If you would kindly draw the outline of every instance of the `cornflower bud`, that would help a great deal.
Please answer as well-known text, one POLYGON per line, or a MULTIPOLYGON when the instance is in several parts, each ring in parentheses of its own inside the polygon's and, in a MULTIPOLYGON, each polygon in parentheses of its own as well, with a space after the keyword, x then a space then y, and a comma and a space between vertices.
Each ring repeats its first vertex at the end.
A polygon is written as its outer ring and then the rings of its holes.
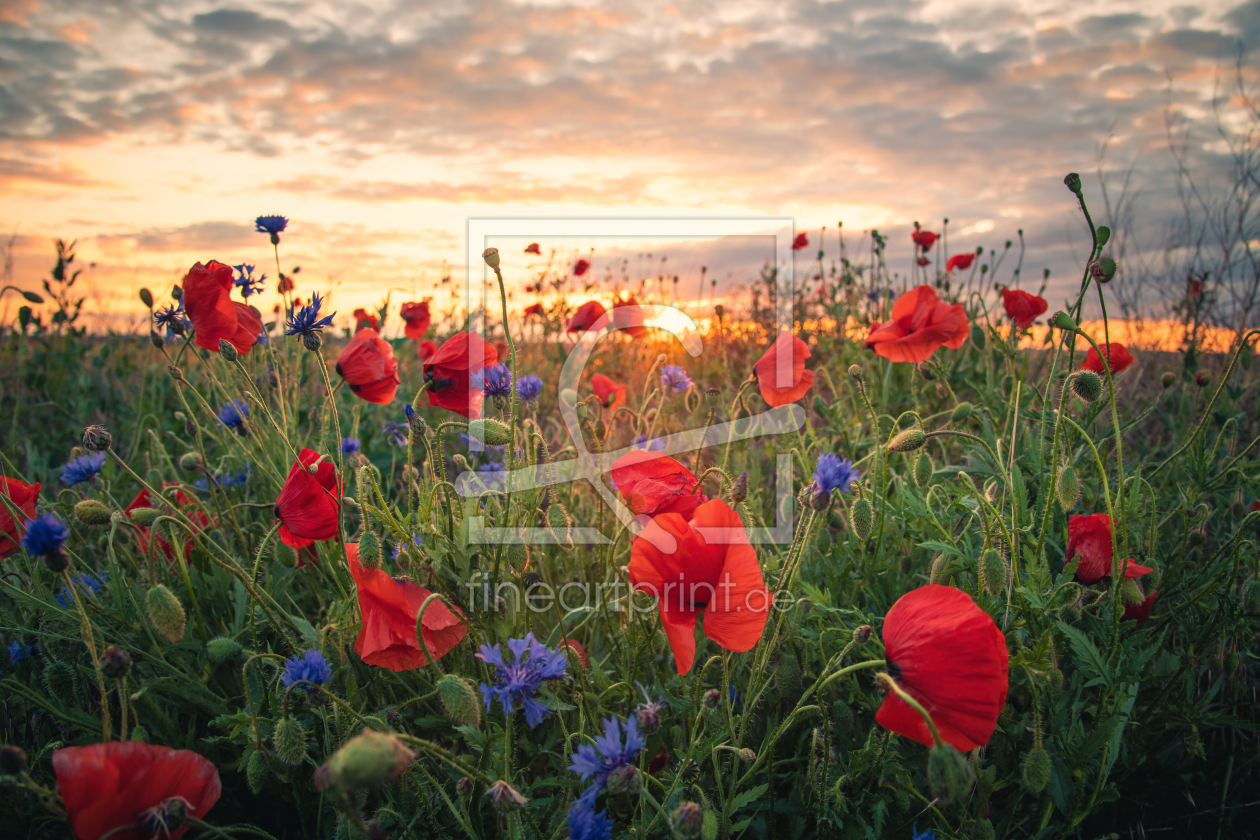
POLYGON ((237 360, 238 353, 234 345, 233 345, 225 339, 219 339, 219 350, 220 354, 224 360, 230 363, 237 360))
POLYGON ((128 675, 132 666, 132 658, 128 652, 113 645, 109 645, 104 650, 100 660, 100 668, 103 675, 111 679, 122 679, 128 675))
POLYGON ((85 449, 98 452, 108 450, 112 444, 112 436, 102 425, 91 425, 85 428, 82 438, 82 443, 85 449))

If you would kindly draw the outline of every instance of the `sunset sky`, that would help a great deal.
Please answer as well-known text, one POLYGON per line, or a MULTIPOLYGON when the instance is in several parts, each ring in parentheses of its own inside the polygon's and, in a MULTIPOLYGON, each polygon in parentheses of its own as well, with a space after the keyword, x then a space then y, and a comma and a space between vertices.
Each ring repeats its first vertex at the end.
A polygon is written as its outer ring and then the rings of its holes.
MULTIPOLYGON (((0 0, 1 230, 14 239, 12 282, 33 289, 52 263, 51 237, 77 238, 91 294, 87 309, 104 317, 132 311, 140 285, 162 294, 198 259, 256 263, 274 279, 270 245, 251 223, 259 213, 282 213, 293 220, 281 244, 284 269, 301 264, 298 294, 332 290, 337 310, 432 292, 445 267, 462 283, 469 217, 792 217, 833 255, 838 220, 853 244, 872 226, 890 236, 889 263, 903 274, 910 262, 912 221, 937 229, 948 216, 951 248, 998 247, 1022 228, 1029 245, 1024 278, 1053 268, 1052 307, 1075 285, 1085 232, 1061 179, 1071 169, 1084 174, 1089 198, 1103 212, 1096 170, 1102 145, 1116 185, 1129 167, 1142 196, 1134 219, 1138 234, 1154 240, 1176 206, 1165 116, 1189 136, 1209 175, 1220 151, 1211 105, 1214 83, 1232 84, 1235 51, 1260 45, 1260 2, 1191 5, 1156 2, 906 2, 899 0, 672 2, 216 2, 0 0)), ((615 258, 612 240, 552 236, 542 246, 565 265, 595 249, 593 274, 604 277, 615 258)), ((713 272, 736 283, 756 277, 758 254, 740 251, 713 272)), ((679 247, 668 269, 689 290, 705 257, 679 247)))

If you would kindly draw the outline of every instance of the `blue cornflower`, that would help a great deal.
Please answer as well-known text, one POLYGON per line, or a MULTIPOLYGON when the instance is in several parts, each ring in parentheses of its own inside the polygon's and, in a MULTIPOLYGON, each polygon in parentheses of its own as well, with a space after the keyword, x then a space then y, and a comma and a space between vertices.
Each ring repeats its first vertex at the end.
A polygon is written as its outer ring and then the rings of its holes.
POLYGON ((25 645, 19 640, 15 640, 8 645, 7 649, 10 665, 14 665, 26 659, 28 654, 33 650, 25 645))
POLYGON ((847 492, 853 481, 860 477, 860 473, 849 459, 842 459, 834 453, 825 453, 818 459, 814 476, 814 487, 816 491, 832 493, 838 492, 842 493, 847 492))
POLYGON ((32 520, 24 520, 25 535, 19 543, 32 556, 45 556, 57 553, 70 534, 69 526, 52 513, 46 512, 32 520))
POLYGON ((664 443, 655 433, 649 441, 645 432, 632 439, 631 444, 631 449, 664 452, 664 443))
POLYGON ((341 440, 341 452, 346 455, 353 454, 360 452, 361 446, 361 440, 357 438, 346 437, 341 440))
POLYGON ((548 648, 536 640, 531 631, 522 639, 509 639, 507 645, 512 655, 512 662, 506 662, 498 644, 481 646, 477 658, 496 667, 499 682, 494 685, 480 684, 487 711, 491 710, 493 698, 498 698, 506 715, 523 708, 527 725, 532 729, 552 712, 534 697, 544 681, 567 678, 567 656, 548 648))
POLYGON ((675 393, 683 392, 691 388, 692 382, 684 368, 676 365, 665 365, 661 371, 661 387, 670 389, 675 393))
POLYGON ((516 388, 518 396, 523 400, 530 403, 536 402, 541 392, 543 385, 543 381, 540 377, 533 375, 524 375, 517 381, 516 388))
POLYGON ((594 738, 594 744, 584 744, 579 746, 576 753, 571 754, 571 764, 568 769, 579 774, 582 781, 593 777, 593 782, 578 799, 593 806, 598 792, 606 785, 609 774, 626 765, 633 765, 635 758, 646 744, 638 732, 636 718, 632 716, 624 725, 614 716, 604 721, 604 735, 594 738), (624 728, 624 744, 622 734, 624 728))
POLYGON ((407 424, 394 422, 385 422, 382 431, 390 443, 395 446, 402 447, 406 447, 408 440, 408 433, 409 429, 407 424))
POLYGON ((62 482, 72 487, 88 481, 95 480, 105 464, 106 456, 104 452, 96 452, 74 458, 64 465, 62 473, 60 477, 62 482))
POLYGON ((321 332, 324 326, 330 326, 336 313, 320 319, 320 309, 323 302, 319 294, 314 293, 310 304, 302 307, 290 316, 286 326, 286 335, 293 336, 306 336, 321 332))
POLYGON ((279 215, 261 215, 255 218, 256 232, 268 233, 274 235, 278 234, 286 229, 288 222, 286 217, 279 215))
MULTIPOLYGON (((296 655, 285 661, 285 672, 281 675, 280 682, 287 687, 299 680, 306 680, 318 684, 322 684, 332 679, 332 671, 320 651, 308 649, 304 655, 296 655)), ((301 685, 302 690, 311 691, 312 687, 308 685, 301 685)))
POLYGON ((506 468, 501 462, 490 461, 477 467, 478 476, 485 487, 489 490, 496 490, 501 489, 504 483, 506 475, 506 468))
POLYGON ((153 316, 155 325, 165 328, 167 340, 177 336, 183 336, 192 325, 184 316, 183 303, 181 299, 178 306, 170 305, 156 311, 153 316))
POLYGON ((228 401, 218 412, 218 418, 225 427, 239 431, 245 427, 245 421, 249 415, 249 405, 242 399, 228 401))
POLYGON ((917 822, 913 824, 912 831, 912 840, 935 840, 935 835, 932 829, 927 829, 920 834, 917 830, 917 822))
POLYGON ((260 346, 267 346, 269 343, 269 337, 265 327, 256 337, 256 343, 260 346))
POLYGON ((611 840, 614 823, 609 817, 606 810, 597 813, 592 805, 579 799, 572 807, 567 818, 570 840, 611 840))
MULTIPOLYGON (((396 561, 404 544, 399 543, 394 546, 391 555, 392 559, 396 561)), ((412 535, 412 543, 416 546, 423 546, 423 538, 418 535, 412 535)))
POLYGON ((483 390, 487 397, 504 397, 510 395, 511 385, 511 374, 506 365, 500 363, 484 369, 481 373, 472 375, 470 379, 472 387, 483 390))
POLYGON ((870 289, 866 295, 869 301, 874 302, 878 302, 881 295, 880 290, 876 289, 870 289))
POLYGON ((241 289, 242 298, 246 299, 255 294, 261 293, 265 288, 266 273, 255 278, 253 274, 256 266, 245 264, 233 266, 237 274, 233 281, 235 286, 241 289))
MULTIPOLYGON (((73 577, 73 581, 82 594, 94 597, 99 593, 104 584, 105 576, 99 579, 90 572, 73 577)), ((55 596, 58 603, 64 608, 69 608, 74 602, 73 596, 67 587, 61 587, 55 596)))

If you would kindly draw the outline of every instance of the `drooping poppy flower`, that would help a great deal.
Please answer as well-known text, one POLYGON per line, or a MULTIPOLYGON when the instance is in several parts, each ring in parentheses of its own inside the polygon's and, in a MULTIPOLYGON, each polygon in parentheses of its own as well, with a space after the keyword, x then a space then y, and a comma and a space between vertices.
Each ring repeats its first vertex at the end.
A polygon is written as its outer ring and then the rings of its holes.
POLYGON ((430 303, 428 299, 420 302, 408 302, 401 305, 400 316, 405 324, 405 334, 407 338, 419 341, 423 339, 431 324, 430 303))
POLYGON ((524 249, 524 253, 539 255, 541 252, 539 243, 531 243, 524 249))
POLYGON ((592 264, 587 259, 578 259, 574 266, 573 272, 575 276, 582 276, 586 274, 592 264))
POLYGON ((696 487, 698 480, 690 470, 673 458, 651 450, 633 450, 620 458, 613 464, 610 474, 614 484, 627 501, 627 505, 634 514, 652 516, 664 513, 678 513, 686 520, 691 520, 699 506, 707 501, 703 494, 696 487))
MULTIPOLYGON (((1109 359, 1111 372, 1114 375, 1119 373, 1128 368, 1133 362, 1134 358, 1123 344, 1114 342, 1113 343, 1101 345, 1100 348, 1109 359)), ((1091 347, 1081 365, 1081 369, 1092 371, 1101 376, 1104 372, 1102 360, 1098 353, 1091 347)))
POLYGON ((929 285, 921 285, 903 294, 895 303, 890 321, 872 324, 865 342, 867 348, 891 361, 919 363, 927 360, 941 345, 957 350, 967 340, 969 327, 965 310, 961 303, 950 305, 938 300, 935 290, 929 285))
POLYGON ((453 649, 467 634, 467 627, 440 599, 430 603, 425 611, 421 627, 425 650, 421 649, 416 637, 416 621, 425 600, 433 593, 413 581, 393 579, 384 569, 366 569, 360 564, 358 555, 359 543, 346 543, 347 564, 357 587, 362 626, 353 648, 365 663, 398 672, 424 667, 428 664, 425 649, 435 662, 453 649))
POLYGON ((965 252, 950 256, 946 262, 946 268, 947 272, 952 272, 957 269, 967 270, 971 267, 976 256, 976 252, 965 252))
POLYGON ((1123 620, 1131 620, 1136 622, 1139 626, 1148 620, 1154 602, 1158 594, 1158 590, 1154 590, 1139 604, 1126 603, 1124 606, 1123 620))
POLYGON ((438 345, 434 342, 430 340, 426 340, 417 343, 417 354, 419 359, 426 360, 432 357, 438 351, 438 345))
POLYGON ((648 329, 644 324, 644 314, 636 299, 632 294, 627 297, 618 297, 614 299, 611 318, 613 328, 620 330, 634 338, 640 338, 648 334, 648 329))
POLYGON ((338 357, 335 367, 336 372, 344 379, 352 392, 369 403, 385 405, 393 401, 399 384, 398 364, 390 344, 381 338, 375 328, 366 328, 357 332, 338 357))
POLYGON ((115 742, 78 747, 64 747, 53 752, 52 762, 67 817, 75 836, 81 840, 96 840, 107 835, 112 840, 149 840, 153 838, 176 838, 188 831, 191 826, 183 824, 183 813, 202 821, 221 796, 219 773, 212 762, 196 753, 137 741, 115 742))
POLYGON ((537 316, 543 316, 545 312, 543 305, 540 303, 536 303, 527 307, 524 311, 524 317, 537 316))
POLYGON ((588 331, 606 313, 606 309, 599 301, 591 300, 581 305, 568 320, 566 330, 569 333, 588 331))
POLYGON ((368 312, 362 308, 358 308, 353 311, 353 315, 356 320, 356 333, 365 329, 379 330, 379 320, 376 315, 368 312))
MULTIPOLYGON (((183 514, 199 531, 208 527, 210 520, 204 511, 198 508, 194 501, 180 490, 176 490, 174 500, 180 507, 183 514)), ((124 515, 130 518, 136 508, 159 508, 161 503, 156 503, 147 488, 142 488, 124 510, 124 515)), ((136 526, 138 547, 141 554, 148 555, 151 527, 136 526)), ((154 539, 154 545, 170 562, 176 559, 174 548, 167 539, 159 536, 154 539)), ((191 535, 185 537, 183 545, 184 557, 188 557, 196 545, 191 535)), ((185 533, 181 527, 175 533, 185 533)), ((172 485, 168 482, 163 484, 164 488, 172 485)), ((165 499, 169 503, 170 497, 165 499)))
POLYGON ((274 514, 281 523, 279 531, 282 541, 294 549, 304 548, 316 541, 331 540, 337 535, 339 522, 338 489, 335 467, 329 460, 321 460, 319 453, 304 447, 299 454, 299 461, 292 465, 274 508, 274 514), (307 468, 319 461, 316 474, 311 474, 307 468))
POLYGON ((807 344, 785 329, 761 358, 754 364, 754 373, 763 398, 772 408, 788 404, 802 398, 812 385, 815 376, 814 372, 805 369, 805 360, 812 355, 807 344), (788 376, 781 380, 779 368, 782 363, 788 376))
POLYGON ((295 284, 292 277, 281 272, 279 275, 279 282, 277 288, 278 293, 283 294, 291 292, 295 289, 295 284))
POLYGON ((591 378, 591 385, 594 392, 602 404, 615 412, 618 407, 626 402, 626 393, 627 387, 616 383, 606 375, 600 374, 594 374, 591 378))
POLYGON ((931 264, 931 260, 925 256, 921 256, 916 259, 917 264, 921 267, 925 267, 931 264))
MULTIPOLYGON (((27 484, 17 479, 0 476, 0 494, 7 496, 11 503, 23 513, 26 520, 33 520, 35 516, 35 506, 41 487, 40 483, 27 484)), ((11 514, 9 504, 0 502, 0 560, 8 558, 18 551, 18 541, 26 534, 22 519, 15 520, 11 514)))
POLYGON ((793 250, 802 250, 808 247, 809 242, 807 233, 803 232, 796 235, 792 245, 793 250))
POLYGON ((1036 318, 1045 313, 1048 307, 1047 301, 1040 297, 1021 290, 1014 290, 1003 287, 1002 292, 1004 308, 1007 314, 1013 321, 1017 329, 1022 330, 1026 329, 1032 325, 1036 318))
POLYGON ((937 234, 926 229, 916 227, 911 236, 917 247, 925 251, 929 250, 935 243, 938 238, 937 234))
POLYGON ((756 645, 761 636, 773 598, 766 588, 756 554, 736 513, 720 499, 700 504, 690 522, 678 513, 657 514, 633 543, 628 578, 635 589, 655 595, 663 628, 675 657, 678 674, 688 674, 695 660, 695 632, 697 621, 703 616, 703 634, 726 650, 744 653, 756 645), (667 540, 672 535, 676 546, 670 554, 662 551, 653 543, 667 540), (706 529, 721 529, 721 541, 708 542, 704 535, 706 529))
POLYGON ((234 274, 231 266, 212 260, 207 264, 195 263, 182 280, 184 310, 195 331, 195 344, 212 352, 219 352, 219 340, 226 340, 241 354, 247 354, 262 330, 262 319, 251 306, 230 300, 234 274))
POLYGON ((1087 515, 1071 515, 1068 521, 1068 544, 1066 549, 1065 564, 1080 554, 1075 578, 1082 584, 1092 584, 1113 572, 1113 551, 1110 516, 1098 513, 1087 515))
POLYGON ((430 405, 447 409, 470 419, 479 419, 484 395, 482 391, 471 386, 471 375, 486 367, 494 366, 501 357, 496 348, 476 334, 461 331, 447 339, 436 352, 425 361, 422 367, 425 380, 431 383, 425 393, 430 405))
MULTIPOLYGON (((510 361, 510 349, 507 343, 502 341, 496 341, 493 346, 497 354, 497 358, 506 362, 510 361)), ((485 367, 492 367, 493 363, 487 363, 485 367)))
POLYGON ((586 670, 589 666, 589 657, 583 645, 575 639, 570 638, 567 642, 561 640, 556 649, 559 652, 567 653, 566 648, 571 649, 577 656, 582 668, 586 670))
MULTIPOLYGON (((964 753, 989 742, 1005 704, 1008 687, 1009 657, 1004 636, 990 616, 974 603, 968 594, 953 587, 931 584, 905 594, 889 609, 882 629, 888 672, 907 693, 922 705, 938 728, 942 740, 964 753)), ((935 743, 928 726, 919 713, 893 692, 888 693, 875 717, 880 726, 926 745, 935 743)))

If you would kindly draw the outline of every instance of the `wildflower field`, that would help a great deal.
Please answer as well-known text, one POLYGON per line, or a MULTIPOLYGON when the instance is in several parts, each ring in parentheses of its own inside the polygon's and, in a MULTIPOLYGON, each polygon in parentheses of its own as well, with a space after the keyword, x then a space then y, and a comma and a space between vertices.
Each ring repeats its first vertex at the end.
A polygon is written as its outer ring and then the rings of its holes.
MULTIPOLYGON (((528 287, 529 306, 508 305, 498 251, 486 250, 494 301, 481 318, 439 316, 427 299, 355 312, 352 325, 300 275, 280 271, 286 219, 259 216, 259 265, 274 259, 278 278, 204 258, 172 289, 140 293, 152 319, 150 335, 90 336, 76 326, 73 251, 62 244, 52 279, 4 329, 0 519, 0 836, 19 838, 573 838, 1042 838, 1126 836, 1247 837, 1260 819, 1257 690, 1259 468, 1254 331, 1238 331, 1227 353, 1159 353, 1107 340, 1108 229, 1088 223, 1094 242, 1079 287, 1063 302, 985 253, 948 254, 934 230, 915 227, 916 276, 893 279, 878 234, 828 254, 804 232, 795 240, 798 286, 787 300, 771 266, 753 295, 689 313, 710 325, 683 338, 661 327, 670 292, 639 282, 573 299, 585 258, 528 287), (276 313, 254 307, 260 294, 280 295, 276 313), (571 383, 565 361, 590 353, 571 383), (1103 317, 1080 328, 1086 301, 1103 317)), ((1079 178, 1068 177, 1064 199, 1085 208, 1079 178)))

